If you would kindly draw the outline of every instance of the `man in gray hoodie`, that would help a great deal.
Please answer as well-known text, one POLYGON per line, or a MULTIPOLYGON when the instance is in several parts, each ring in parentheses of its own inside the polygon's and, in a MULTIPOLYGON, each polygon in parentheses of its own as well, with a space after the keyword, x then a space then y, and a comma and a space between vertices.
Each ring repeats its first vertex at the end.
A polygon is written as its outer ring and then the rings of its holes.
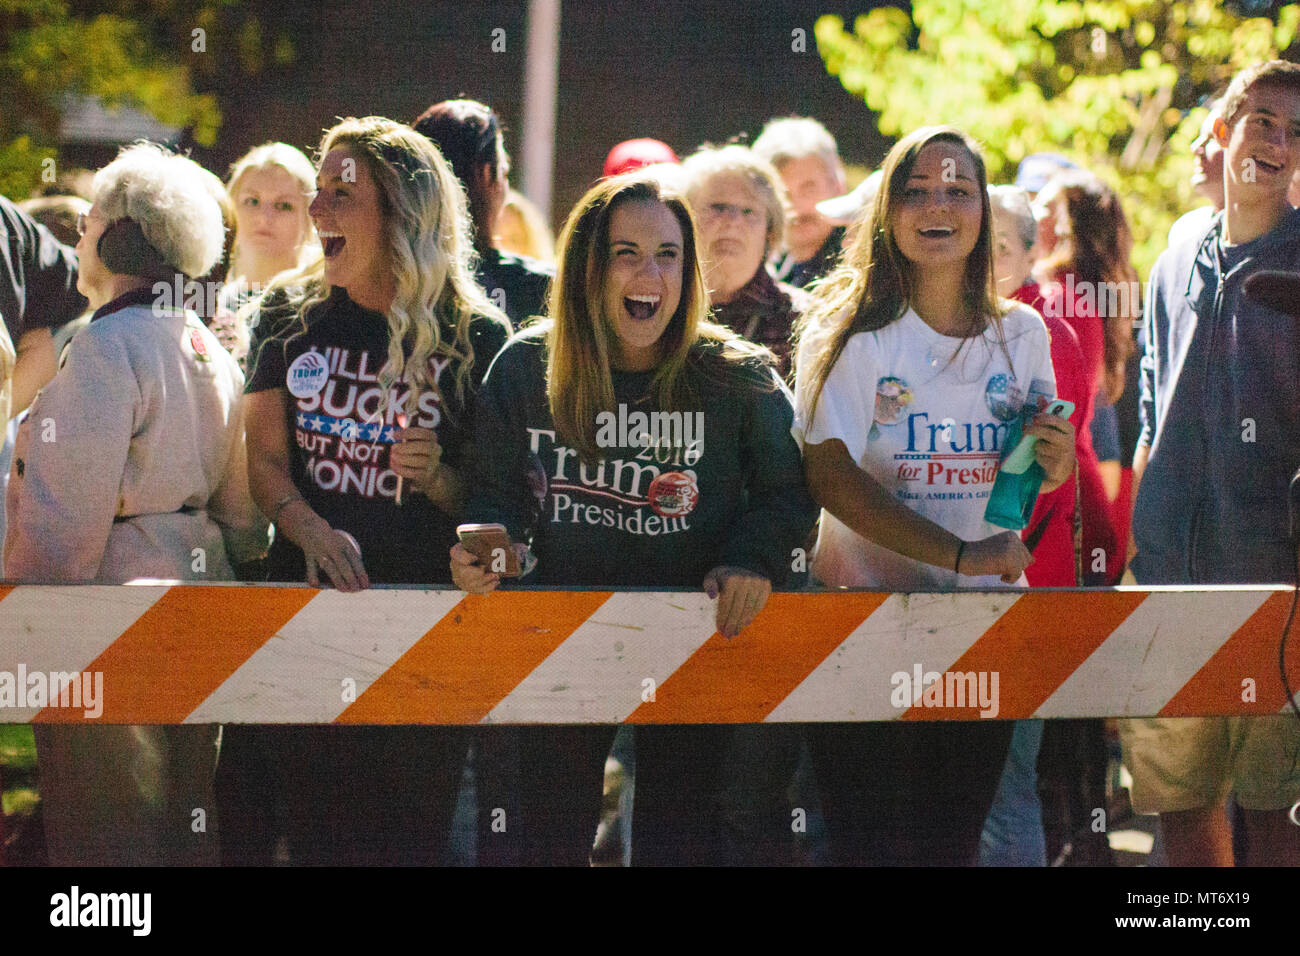
MULTIPOLYGON (((1134 462, 1135 505, 1133 573, 1140 584, 1294 583, 1299 555, 1288 534, 1287 495, 1289 480, 1300 464, 1300 333, 1293 318, 1245 298, 1245 279, 1260 270, 1300 271, 1300 213, 1287 203, 1287 188, 1300 164, 1300 65, 1276 61, 1244 69, 1231 83, 1213 133, 1224 152, 1225 205, 1208 230, 1182 234, 1153 267, 1146 307, 1146 348, 1141 364, 1141 434, 1134 462)), ((1170 865, 1232 865, 1232 848, 1223 807, 1230 786, 1245 814, 1251 865, 1300 865, 1300 827, 1287 820, 1287 811, 1300 797, 1300 719, 1264 706, 1259 716, 1121 721, 1127 763, 1134 777, 1134 806, 1141 812, 1159 811, 1170 865)))

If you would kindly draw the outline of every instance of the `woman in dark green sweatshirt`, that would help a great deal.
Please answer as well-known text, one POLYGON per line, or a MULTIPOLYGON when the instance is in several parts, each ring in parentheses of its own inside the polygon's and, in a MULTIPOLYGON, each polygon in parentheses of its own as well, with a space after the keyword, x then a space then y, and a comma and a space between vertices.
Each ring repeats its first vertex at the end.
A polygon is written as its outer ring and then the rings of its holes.
MULTIPOLYGON (((743 631, 790 573, 791 555, 805 540, 816 517, 793 438, 791 397, 774 373, 771 354, 706 321, 708 302, 698 260, 695 224, 681 194, 649 173, 637 172, 603 181, 589 192, 571 214, 562 235, 559 269, 551 297, 550 320, 513 338, 492 365, 480 396, 475 477, 466 520, 500 523, 537 564, 523 582, 584 588, 630 586, 703 589, 717 599, 716 629, 728 638, 743 631)), ((730 737, 729 727, 638 727, 633 859, 636 863, 713 862, 707 847, 718 845, 716 796, 718 766, 730 737)), ((519 800, 523 862, 586 864, 599 815, 604 761, 615 727, 608 725, 523 727, 519 800)), ((486 593, 500 582, 459 545, 452 549, 452 578, 466 591, 486 593)))

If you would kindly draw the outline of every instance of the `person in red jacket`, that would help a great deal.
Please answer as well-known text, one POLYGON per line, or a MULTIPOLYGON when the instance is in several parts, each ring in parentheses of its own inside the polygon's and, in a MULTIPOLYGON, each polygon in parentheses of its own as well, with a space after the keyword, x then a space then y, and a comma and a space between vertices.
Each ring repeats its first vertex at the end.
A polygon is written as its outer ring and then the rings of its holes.
MULTIPOLYGON (((1050 335, 1050 350, 1058 397, 1074 402, 1077 476, 1054 491, 1040 495, 1023 537, 1035 560, 1025 570, 1032 587, 1074 587, 1081 583, 1105 583, 1118 568, 1119 548, 1092 441, 1091 422, 1096 391, 1088 373, 1088 363, 1075 330, 1046 305, 1042 288, 1030 276, 1038 232, 1027 192, 1015 186, 994 186, 989 188, 994 227, 994 268, 999 294, 1027 304, 1042 313, 1050 335), (1076 557, 1075 513, 1082 519, 1082 554, 1076 557)), ((1104 800, 1107 753, 1104 726, 1100 720, 1058 720, 1054 721, 1018 721, 999 792, 981 838, 980 865, 1046 865, 1069 843, 1078 859, 1104 860, 1110 851, 1103 834, 1079 833, 1080 822, 1090 822, 1090 810, 1104 800)))
POLYGON ((1058 174, 1038 197, 1038 205, 1055 210, 1057 243, 1052 253, 1036 267, 1045 284, 1045 314, 1064 319, 1077 331, 1095 396, 1094 417, 1098 420, 1090 425, 1111 519, 1123 549, 1115 556, 1107 546, 1104 572, 1092 572, 1092 561, 1086 565, 1089 583, 1113 584, 1122 569, 1117 559, 1126 551, 1128 513, 1127 502, 1119 493, 1124 483, 1122 453, 1118 438, 1118 418, 1114 406, 1124 393, 1127 365, 1135 349, 1132 332, 1142 315, 1141 286, 1130 260, 1133 240, 1118 194, 1098 177, 1081 169, 1058 174))
POLYGON ((995 229, 994 263, 999 295, 1025 303, 1042 313, 1051 338, 1051 358, 1057 382, 1057 397, 1073 402, 1080 504, 1083 521, 1082 552, 1083 580, 1077 576, 1073 521, 1076 497, 1075 481, 1071 479, 1053 492, 1040 495, 1023 537, 1036 559, 1025 571, 1031 586, 1073 587, 1083 583, 1110 583, 1121 557, 1089 429, 1096 393, 1079 339, 1073 328, 1046 305, 1043 288, 1031 278, 1036 225, 1026 192, 1014 186, 994 186, 989 189, 995 229))

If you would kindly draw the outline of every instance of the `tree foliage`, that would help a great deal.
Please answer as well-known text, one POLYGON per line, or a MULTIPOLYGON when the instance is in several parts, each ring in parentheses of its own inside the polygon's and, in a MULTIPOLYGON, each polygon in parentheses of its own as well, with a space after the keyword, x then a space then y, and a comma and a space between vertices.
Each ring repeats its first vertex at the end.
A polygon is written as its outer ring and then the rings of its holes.
POLYGON ((1134 263, 1144 275, 1164 246, 1169 225, 1180 214, 1198 203, 1188 182, 1193 162, 1188 149, 1205 115, 1204 99, 1223 88, 1240 67, 1278 56, 1291 45, 1300 24, 1300 5, 1284 5, 1271 17, 1243 17, 1211 0, 913 0, 910 11, 881 7, 857 18, 850 32, 839 17, 824 16, 815 24, 819 49, 828 70, 878 114, 879 131, 895 138, 921 125, 947 123, 960 127, 981 141, 992 182, 1011 182, 1020 159, 1037 151, 1060 151, 1108 180, 1121 196, 1135 236, 1134 263))
POLYGON ((295 51, 286 37, 266 38, 259 19, 239 9, 239 0, 97 0, 0 0, 0 194, 22 198, 39 184, 43 159, 57 155, 59 124, 71 96, 94 96, 110 109, 132 106, 169 125, 187 129, 196 143, 212 145, 222 119, 215 94, 201 91, 219 71, 260 72, 267 64, 291 61, 295 51))

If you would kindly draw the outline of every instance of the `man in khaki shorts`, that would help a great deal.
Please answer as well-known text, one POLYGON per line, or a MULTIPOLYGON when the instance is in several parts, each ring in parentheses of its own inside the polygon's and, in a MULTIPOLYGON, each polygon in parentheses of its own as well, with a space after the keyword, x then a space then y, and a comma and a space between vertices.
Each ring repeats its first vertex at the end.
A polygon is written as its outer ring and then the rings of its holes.
MULTIPOLYGON (((1177 236, 1153 267, 1146 306, 1145 350, 1141 364, 1141 436, 1134 461, 1133 574, 1139 584, 1295 583, 1300 554, 1288 527, 1287 486, 1300 464, 1300 336, 1293 318, 1246 299, 1245 278, 1261 270, 1300 271, 1300 213, 1287 203, 1287 188, 1300 165, 1300 65, 1274 61, 1245 69, 1232 80, 1213 131, 1224 152, 1225 209, 1206 228, 1177 236)), ((1165 849, 1171 865, 1232 865, 1232 842, 1222 805, 1230 788, 1245 813, 1249 865, 1300 865, 1300 827, 1288 815, 1300 797, 1300 718, 1291 712, 1256 716, 1121 720, 1125 758, 1134 779, 1133 804, 1139 812, 1159 812, 1165 849)))
POLYGON ((1155 718, 1120 721, 1120 730, 1127 762, 1134 781, 1133 803, 1137 812, 1160 812, 1167 857, 1171 865, 1232 865, 1232 843, 1223 808, 1230 788, 1246 816, 1249 836, 1249 862, 1253 865, 1300 865, 1295 832, 1300 828, 1287 821, 1287 812, 1298 796, 1296 753, 1299 720, 1290 714, 1252 717, 1155 718))

